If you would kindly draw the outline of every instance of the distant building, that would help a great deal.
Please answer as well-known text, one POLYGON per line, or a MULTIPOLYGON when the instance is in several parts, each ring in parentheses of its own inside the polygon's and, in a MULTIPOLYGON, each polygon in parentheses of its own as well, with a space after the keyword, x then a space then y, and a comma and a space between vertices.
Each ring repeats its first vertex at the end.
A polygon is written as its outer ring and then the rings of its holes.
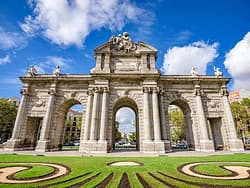
POLYGON ((174 105, 169 105, 168 110, 168 112, 178 111, 182 111, 181 110, 178 106, 174 105))
POLYGON ((16 107, 19 107, 20 103, 20 102, 19 98, 15 97, 12 97, 8 99, 9 101, 13 103, 16 107))
POLYGON ((77 111, 75 110, 69 109, 69 110, 66 117, 65 124, 65 129, 64 142, 68 142, 78 140, 80 140, 81 122, 82 112, 77 111))
POLYGON ((235 102, 239 102, 244 98, 250 98, 250 91, 248 90, 242 90, 240 91, 233 91, 229 92, 229 99, 230 103, 235 102))

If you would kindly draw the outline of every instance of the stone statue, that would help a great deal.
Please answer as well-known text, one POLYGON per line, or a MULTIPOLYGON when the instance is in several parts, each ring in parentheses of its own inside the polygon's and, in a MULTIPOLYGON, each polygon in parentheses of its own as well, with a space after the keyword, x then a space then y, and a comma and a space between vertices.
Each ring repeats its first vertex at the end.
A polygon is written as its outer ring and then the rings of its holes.
POLYGON ((33 77, 36 76, 37 71, 36 70, 34 65, 31 65, 31 66, 28 71, 27 74, 27 76, 33 77))
POLYGON ((223 74, 220 70, 220 68, 214 66, 214 72, 215 76, 220 77, 218 76, 223 76, 223 74))
POLYGON ((120 34, 117 36, 112 35, 109 41, 111 44, 115 46, 116 50, 121 51, 119 50, 124 50, 127 54, 127 52, 136 50, 136 45, 134 44, 129 36, 129 33, 127 32, 123 32, 123 34, 120 34))
POLYGON ((60 74, 60 66, 58 64, 53 72, 54 75, 59 76, 60 74))
POLYGON ((198 68, 196 67, 192 67, 191 70, 190 74, 193 76, 197 76, 198 74, 198 70, 197 72, 198 68))

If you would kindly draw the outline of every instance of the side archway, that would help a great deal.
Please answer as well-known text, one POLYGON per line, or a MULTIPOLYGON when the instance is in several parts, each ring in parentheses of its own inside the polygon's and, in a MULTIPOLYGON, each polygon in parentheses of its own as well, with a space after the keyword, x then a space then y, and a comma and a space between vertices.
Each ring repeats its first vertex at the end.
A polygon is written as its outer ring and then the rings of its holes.
POLYGON ((179 99, 174 99, 168 104, 170 105, 174 105, 178 107, 182 112, 183 114, 184 132, 187 144, 188 144, 188 148, 191 150, 194 150, 195 148, 195 146, 194 131, 193 123, 191 115, 191 110, 188 103, 185 99, 181 99, 177 98, 179 99))
MULTIPOLYGON (((81 102, 75 99, 69 99, 67 100, 59 106, 56 118, 55 125, 55 132, 53 131, 50 132, 55 134, 51 135, 50 135, 52 143, 51 148, 55 149, 56 150, 61 150, 62 147, 64 142, 65 132, 66 124, 67 114, 70 108, 75 105, 82 105, 83 108, 83 104, 81 104, 81 102)), ((82 113, 83 115, 83 112, 82 113)), ((82 122, 81 123, 82 125, 82 122)))

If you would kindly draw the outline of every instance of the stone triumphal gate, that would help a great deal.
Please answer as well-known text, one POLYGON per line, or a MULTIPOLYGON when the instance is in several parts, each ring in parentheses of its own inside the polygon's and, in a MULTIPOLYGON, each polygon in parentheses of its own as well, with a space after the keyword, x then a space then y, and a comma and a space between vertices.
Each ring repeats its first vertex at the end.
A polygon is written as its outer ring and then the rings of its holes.
POLYGON ((237 137, 235 126, 228 101, 226 84, 231 80, 219 74, 213 76, 199 75, 193 70, 192 75, 167 76, 161 75, 155 66, 158 51, 153 47, 142 42, 133 43, 126 32, 121 35, 111 37, 109 41, 95 49, 96 66, 91 71, 90 75, 68 75, 60 74, 59 68, 51 75, 36 74, 32 68, 26 76, 20 78, 24 85, 21 91, 22 97, 14 128, 12 137, 7 143, 7 149, 12 150, 18 150, 33 149, 37 151, 46 151, 59 150, 63 144, 65 128, 65 117, 69 108, 77 103, 83 105, 81 135, 79 152, 111 152, 114 148, 115 116, 117 111, 122 107, 130 107, 135 112, 136 120, 137 149, 142 152, 157 152, 162 153, 171 151, 171 138, 168 113, 168 105, 176 105, 183 111, 185 123, 185 132, 188 144, 193 149, 199 151, 213 151, 218 146, 223 146, 224 150, 238 151, 243 149, 242 143, 237 137))

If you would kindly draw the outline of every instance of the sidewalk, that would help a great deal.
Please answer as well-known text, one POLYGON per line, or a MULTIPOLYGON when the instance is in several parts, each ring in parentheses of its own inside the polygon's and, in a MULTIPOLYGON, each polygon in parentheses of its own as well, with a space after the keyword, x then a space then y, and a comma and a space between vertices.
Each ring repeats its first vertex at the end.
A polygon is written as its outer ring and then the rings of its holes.
POLYGON ((137 151, 118 151, 120 152, 115 151, 110 153, 87 153, 76 151, 60 151, 46 152, 26 151, 9 151, 2 149, 0 149, 0 154, 11 154, 26 155, 55 156, 96 156, 115 157, 148 157, 163 156, 174 157, 179 156, 183 157, 198 156, 204 156, 221 155, 239 153, 243 153, 250 154, 250 150, 245 151, 241 152, 223 151, 210 152, 190 151, 182 151, 167 153, 163 154, 153 153, 145 153, 137 151))

